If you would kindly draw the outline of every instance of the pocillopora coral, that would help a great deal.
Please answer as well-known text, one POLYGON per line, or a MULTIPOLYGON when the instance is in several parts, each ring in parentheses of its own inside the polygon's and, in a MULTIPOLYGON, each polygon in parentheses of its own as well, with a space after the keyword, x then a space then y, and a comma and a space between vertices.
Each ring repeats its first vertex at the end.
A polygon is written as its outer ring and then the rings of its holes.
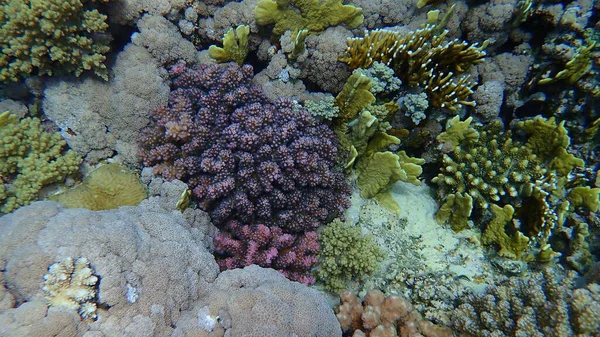
POLYGON ((319 240, 321 244, 321 249, 319 253, 320 268, 316 272, 318 280, 322 282, 328 290, 335 292, 339 292, 347 287, 347 282, 353 279, 359 278, 364 275, 370 275, 377 271, 379 264, 384 258, 384 254, 372 237, 363 235, 360 228, 341 221, 336 219, 323 228, 319 235, 319 240))
POLYGON ((208 52, 210 57, 220 63, 225 62, 234 61, 240 65, 243 64, 248 52, 248 43, 250 27, 246 25, 239 25, 236 29, 230 28, 225 34, 223 40, 223 48, 213 45, 210 46, 208 52))
POLYGON ((123 206, 135 206, 148 196, 145 186, 140 181, 136 174, 115 164, 107 164, 101 166, 93 171, 84 179, 83 183, 76 187, 51 197, 50 200, 56 201, 69 208, 86 208, 92 210, 104 210, 116 208, 123 206))
POLYGON ((44 281, 42 289, 46 294, 46 298, 50 307, 77 310, 82 318, 90 318, 95 319, 97 306, 94 300, 97 293, 97 287, 98 277, 94 275, 88 260, 82 257, 73 262, 72 258, 67 258, 60 262, 50 266, 48 272, 44 277, 44 281))
POLYGON ((567 152, 570 141, 563 122, 556 124, 553 118, 547 120, 541 117, 518 123, 517 127, 526 137, 525 142, 514 141, 510 130, 505 132, 501 122, 493 122, 476 130, 471 124, 470 118, 463 122, 456 117, 449 121, 447 130, 437 137, 445 149, 440 172, 432 181, 440 186, 440 195, 445 199, 436 217, 440 222, 449 222, 454 230, 459 231, 467 227, 467 221, 473 208, 477 207, 485 215, 493 215, 494 219, 484 227, 483 242, 488 244, 493 243, 499 246, 501 255, 511 258, 528 259, 535 257, 545 259, 556 255, 548 244, 550 236, 564 226, 567 215, 581 206, 595 212, 600 206, 600 189, 582 185, 576 181, 569 180, 568 175, 575 167, 583 167, 584 161, 567 152))
POLYGON ((78 171, 81 160, 73 150, 63 151, 66 143, 58 132, 53 134, 45 132, 40 124, 40 120, 36 118, 24 118, 20 122, 16 116, 5 111, 0 116, 0 179, 2 183, 0 190, 0 213, 8 213, 35 200, 40 189, 44 186, 49 184, 63 181, 65 177, 78 171))
POLYGON ((257 5, 255 11, 256 24, 261 25, 265 25, 274 24, 273 33, 277 35, 283 35, 287 30, 291 30, 294 36, 302 29, 307 29, 311 32, 318 34, 330 26, 334 26, 344 23, 348 28, 352 29, 358 27, 363 21, 362 9, 351 5, 342 5, 342 0, 327 0, 323 1, 317 0, 260 0, 257 5))
POLYGON ((339 112, 339 107, 335 103, 335 98, 330 95, 325 97, 318 101, 307 100, 304 104, 305 108, 315 117, 319 119, 330 120, 338 116, 339 112))
MULTIPOLYGON (((17 81, 30 76, 39 75, 74 74, 78 76, 86 70, 92 70, 107 81, 107 69, 103 63, 106 59, 105 55, 110 49, 108 39, 101 39, 102 35, 108 28, 106 21, 107 17, 95 9, 86 8, 84 4, 89 4, 88 0, 40 0, 36 1, 24 0, 0 1, 0 72, 0 82, 17 81)), ((105 2, 111 0, 99 0, 105 2)))

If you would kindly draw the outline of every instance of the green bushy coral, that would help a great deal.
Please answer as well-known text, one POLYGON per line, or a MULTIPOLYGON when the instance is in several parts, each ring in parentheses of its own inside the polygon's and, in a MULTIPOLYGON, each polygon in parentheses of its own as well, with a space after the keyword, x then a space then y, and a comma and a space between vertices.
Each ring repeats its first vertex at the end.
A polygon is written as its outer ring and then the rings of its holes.
POLYGON ((346 288, 347 282, 353 279, 359 278, 363 275, 371 275, 376 271, 384 257, 382 250, 377 245, 371 236, 363 236, 359 227, 353 226, 336 219, 324 228, 319 235, 319 239, 321 244, 321 249, 319 255, 320 267, 317 271, 317 278, 324 284, 327 289, 334 292, 338 292, 346 288))
MULTIPOLYGON (((98 35, 105 32, 108 27, 106 22, 107 17, 94 9, 85 9, 88 0, 0 0, 0 82, 17 81, 30 76, 43 75, 69 74, 73 73, 78 76, 86 70, 92 70, 98 75, 107 80, 107 70, 103 63, 110 48, 107 41, 100 41, 98 35)), ((98 0, 95 2, 107 2, 111 0, 98 0)))
POLYGON ((63 151, 66 143, 58 133, 51 133, 45 132, 40 124, 40 120, 36 118, 26 118, 19 121, 16 116, 5 111, 0 116, 0 176, 2 184, 0 184, 0 213, 8 213, 35 200, 39 191, 43 186, 64 180, 66 176, 77 172, 81 160, 74 151, 63 151))

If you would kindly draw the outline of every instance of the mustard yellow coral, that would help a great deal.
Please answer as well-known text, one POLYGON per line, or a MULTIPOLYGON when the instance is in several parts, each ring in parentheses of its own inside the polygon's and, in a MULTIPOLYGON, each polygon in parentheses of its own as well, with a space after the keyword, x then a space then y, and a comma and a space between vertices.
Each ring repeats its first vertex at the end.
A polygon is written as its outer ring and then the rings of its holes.
POLYGON ((376 60, 383 63, 395 70, 397 77, 410 86, 420 86, 427 94, 432 107, 443 107, 456 111, 460 105, 474 106, 474 102, 467 98, 472 92, 471 88, 473 84, 468 75, 456 76, 465 72, 469 66, 481 62, 486 55, 484 46, 480 46, 456 39, 448 41, 447 36, 449 31, 445 30, 438 34, 437 26, 428 25, 423 28, 404 35, 397 32, 383 29, 367 31, 363 37, 348 39, 348 47, 345 55, 341 56, 340 61, 347 63, 351 69, 362 68, 369 68, 376 60))
POLYGON ((277 35, 282 35, 288 30, 294 31, 294 36, 300 29, 307 29, 312 32, 317 33, 321 32, 330 26, 335 26, 343 23, 350 29, 358 27, 363 21, 362 9, 351 5, 343 5, 341 0, 327 0, 323 1, 317 0, 260 0, 257 5, 255 11, 256 24, 261 25, 265 25, 274 24, 273 33, 277 35))

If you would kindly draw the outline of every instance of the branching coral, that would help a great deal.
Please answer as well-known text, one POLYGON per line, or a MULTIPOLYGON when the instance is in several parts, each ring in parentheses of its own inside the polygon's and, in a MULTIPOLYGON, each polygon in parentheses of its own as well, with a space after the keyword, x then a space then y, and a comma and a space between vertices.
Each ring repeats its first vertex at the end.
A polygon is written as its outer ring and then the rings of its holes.
POLYGON ((436 216, 439 221, 449 221, 456 232, 467 227, 467 221, 473 208, 495 218, 484 227, 483 242, 489 244, 493 243, 499 246, 501 255, 512 258, 528 259, 532 258, 530 249, 535 247, 537 257, 545 260, 553 255, 547 241, 554 231, 563 225, 567 212, 572 212, 579 206, 585 206, 591 210, 596 209, 600 203, 597 199, 600 189, 587 188, 576 182, 568 182, 569 173, 575 168, 584 166, 584 161, 567 152, 570 141, 563 122, 558 124, 552 119, 546 120, 540 116, 517 124, 518 131, 526 136, 525 142, 514 141, 511 131, 505 132, 500 122, 493 122, 476 130, 470 125, 471 117, 463 122, 456 117, 449 121, 447 130, 436 138, 448 149, 443 155, 441 171, 432 181, 440 186, 440 194, 446 199, 436 216), (573 195, 571 204, 567 200, 569 195, 573 195))
POLYGON ((49 271, 44 277, 44 284, 42 288, 45 293, 50 307, 78 310, 82 318, 96 318, 96 309, 97 305, 93 301, 96 296, 98 277, 94 275, 87 258, 78 258, 74 264, 71 258, 67 258, 61 262, 50 266, 49 271))
POLYGON ((382 62, 394 70, 397 77, 410 86, 417 86, 422 88, 428 95, 431 107, 444 107, 455 111, 462 105, 474 106, 474 102, 468 100, 473 84, 467 75, 456 77, 466 71, 469 66, 481 62, 486 55, 484 48, 456 39, 447 42, 447 29, 437 35, 437 27, 431 24, 425 27, 412 32, 404 36, 396 32, 383 29, 366 32, 364 37, 348 39, 347 53, 339 59, 348 64, 351 69, 362 68, 369 68, 376 61, 382 62))
POLYGON ((73 150, 63 151, 66 143, 58 133, 51 134, 44 131, 38 118, 26 118, 19 121, 16 116, 5 111, 0 116, 0 183, 0 213, 8 213, 21 206, 29 204, 37 198, 37 194, 43 186, 64 180, 65 177, 78 171, 81 160, 73 150))
POLYGON ((470 295, 461 299, 461 303, 453 313, 452 320, 455 329, 470 336, 545 336, 552 337, 575 336, 596 336, 600 328, 600 286, 596 284, 591 284, 584 288, 575 289, 574 282, 575 272, 563 277, 558 270, 547 269, 542 272, 536 272, 527 279, 514 277, 488 288, 484 294, 478 295, 470 295))
MULTIPOLYGON (((103 63, 110 48, 107 41, 97 38, 109 28, 106 22, 107 17, 97 10, 85 6, 88 0, 44 0, 40 1, 22 0, 2 0, 0 4, 0 70, 0 81, 18 81, 23 78, 34 75, 48 75, 73 73, 78 76, 86 70, 92 70, 98 75, 107 80, 107 70, 103 63)), ((111 0, 100 0, 104 3, 111 0)))

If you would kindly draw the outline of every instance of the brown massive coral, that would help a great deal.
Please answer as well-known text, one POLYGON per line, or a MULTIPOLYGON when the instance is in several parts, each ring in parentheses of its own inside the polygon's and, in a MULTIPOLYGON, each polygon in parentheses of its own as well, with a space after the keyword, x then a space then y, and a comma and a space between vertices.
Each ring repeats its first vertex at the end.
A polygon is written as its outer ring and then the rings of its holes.
POLYGON ((353 293, 346 291, 341 294, 341 303, 336 314, 345 336, 362 337, 394 337, 398 336, 405 337, 449 337, 453 336, 452 331, 448 328, 438 326, 422 318, 420 314, 416 311, 408 300, 396 295, 385 296, 381 291, 374 289, 367 294, 363 302, 353 293))

